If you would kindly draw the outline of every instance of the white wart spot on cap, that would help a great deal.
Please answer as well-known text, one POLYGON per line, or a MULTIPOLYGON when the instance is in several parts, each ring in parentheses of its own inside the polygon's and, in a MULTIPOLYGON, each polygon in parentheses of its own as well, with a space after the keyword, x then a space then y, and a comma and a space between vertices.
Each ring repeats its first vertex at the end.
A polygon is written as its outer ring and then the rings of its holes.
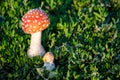
POLYGON ((47 24, 45 25, 48 26, 49 26, 50 23, 49 23, 47 24))
POLYGON ((43 17, 42 20, 45 20, 45 17, 43 17))
POLYGON ((43 20, 41 20, 41 23, 43 23, 43 20))
POLYGON ((36 11, 34 11, 33 14, 36 14, 36 11))
POLYGON ((36 18, 39 18, 39 16, 36 16, 36 18))
POLYGON ((24 20, 24 23, 28 22, 24 20))
POLYGON ((47 22, 47 20, 44 20, 44 22, 47 22))
POLYGON ((41 17, 43 14, 40 14, 41 17))
POLYGON ((31 20, 27 20, 28 24, 30 21, 31 20))
POLYGON ((46 24, 47 27, 49 24, 46 24))
POLYGON ((39 30, 36 30, 37 33, 39 30))
POLYGON ((34 16, 31 17, 34 18, 34 16))
POLYGON ((33 25, 29 25, 30 29, 32 26, 33 25))
POLYGON ((31 29, 28 29, 29 32, 31 32, 31 29))
POLYGON ((30 14, 32 15, 34 13, 31 12, 30 14))
POLYGON ((42 14, 45 15, 45 14, 44 10, 42 14))
POLYGON ((33 12, 35 9, 32 9, 33 12))
POLYGON ((23 23, 22 21, 22 25, 26 25, 23 23))
POLYGON ((32 17, 30 16, 29 14, 28 18, 32 17))
POLYGON ((27 14, 25 17, 26 18, 28 18, 27 14))
POLYGON ((37 21, 39 20, 35 20, 35 23, 39 22, 37 21))
POLYGON ((34 20, 33 23, 38 23, 38 20, 34 20))
POLYGON ((39 9, 40 12, 42 12, 42 9, 39 9))
POLYGON ((26 24, 25 27, 26 29, 28 26, 28 24, 26 24))
POLYGON ((23 31, 25 28, 26 27, 22 27, 23 31))
POLYGON ((33 29, 33 32, 35 32, 35 29, 33 29))
POLYGON ((38 29, 41 31, 42 29, 43 28, 38 29))
POLYGON ((38 25, 41 25, 41 22, 38 22, 38 25))
POLYGON ((33 26, 33 28, 36 28, 36 26, 33 26))
POLYGON ((39 13, 37 9, 36 13, 38 16, 39 13))
POLYGON ((22 21, 24 21, 24 18, 22 18, 22 21))
POLYGON ((45 27, 45 24, 41 25, 44 27, 45 27))

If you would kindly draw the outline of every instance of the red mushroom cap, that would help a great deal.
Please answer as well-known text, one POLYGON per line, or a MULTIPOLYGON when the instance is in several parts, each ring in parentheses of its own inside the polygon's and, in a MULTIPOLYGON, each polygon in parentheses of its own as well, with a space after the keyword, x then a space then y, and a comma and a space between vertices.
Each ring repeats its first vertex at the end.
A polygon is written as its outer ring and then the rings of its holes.
POLYGON ((40 9, 33 9, 29 11, 22 17, 22 28, 24 32, 30 34, 41 31, 45 29, 49 26, 50 22, 48 15, 42 10, 40 9))

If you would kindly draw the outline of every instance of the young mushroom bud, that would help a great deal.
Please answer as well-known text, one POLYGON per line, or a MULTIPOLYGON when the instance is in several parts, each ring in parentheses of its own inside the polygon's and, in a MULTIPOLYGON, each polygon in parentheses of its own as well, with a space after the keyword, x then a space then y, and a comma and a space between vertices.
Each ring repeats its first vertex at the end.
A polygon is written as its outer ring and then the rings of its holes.
POLYGON ((28 53, 27 51, 29 57, 39 56, 37 55, 43 56, 45 53, 45 51, 41 43, 41 37, 42 31, 46 29, 46 27, 47 29, 50 23, 50 21, 48 15, 45 13, 46 12, 40 9, 33 9, 29 11, 22 17, 22 28, 25 33, 30 34, 31 34, 31 39, 30 48, 28 49, 28 53))
POLYGON ((52 52, 48 52, 44 55, 43 59, 44 63, 44 66, 42 67, 46 67, 46 69, 50 71, 54 69, 55 67, 54 60, 54 56, 52 52))
POLYGON ((43 57, 44 64, 46 62, 53 63, 54 61, 54 56, 52 52, 47 52, 43 57))

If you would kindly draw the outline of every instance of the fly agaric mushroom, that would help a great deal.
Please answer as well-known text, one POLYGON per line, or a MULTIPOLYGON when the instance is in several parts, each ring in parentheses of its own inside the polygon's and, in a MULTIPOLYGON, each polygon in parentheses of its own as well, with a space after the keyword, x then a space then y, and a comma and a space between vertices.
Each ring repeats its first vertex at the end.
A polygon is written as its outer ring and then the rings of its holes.
POLYGON ((22 28, 25 33, 30 34, 31 34, 31 39, 30 48, 29 48, 27 53, 29 57, 30 57, 39 56, 37 55, 43 56, 45 53, 45 51, 41 43, 41 37, 42 31, 46 29, 46 27, 47 29, 50 23, 49 17, 48 16, 43 10, 39 9, 33 9, 29 11, 22 17, 22 28))
POLYGON ((48 52, 44 55, 43 60, 44 62, 43 69, 45 66, 46 70, 52 71, 50 70, 53 70, 55 67, 54 60, 54 56, 52 52, 48 52))

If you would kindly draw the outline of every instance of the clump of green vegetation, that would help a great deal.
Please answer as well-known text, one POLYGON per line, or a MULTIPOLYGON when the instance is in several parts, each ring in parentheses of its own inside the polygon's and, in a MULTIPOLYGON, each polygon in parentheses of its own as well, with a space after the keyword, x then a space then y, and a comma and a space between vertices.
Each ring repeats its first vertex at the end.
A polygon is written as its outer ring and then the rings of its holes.
POLYGON ((97 80, 101 79, 106 80, 120 79, 120 0, 15 0, 17 1, 11 0, 1 0, 0 3, 0 59, 0 80, 7 80, 16 79, 21 80, 25 79, 30 80, 44 79, 65 80, 80 80, 88 79, 97 80), (54 53, 55 59, 56 68, 53 72, 44 71, 40 72, 39 68, 43 66, 42 58, 38 56, 33 58, 28 58, 27 53, 27 49, 30 43, 30 35, 25 34, 22 30, 21 25, 21 19, 24 14, 29 10, 34 8, 42 8, 49 15, 51 23, 48 29, 43 32, 42 42, 44 47, 46 51, 50 51, 54 53))

